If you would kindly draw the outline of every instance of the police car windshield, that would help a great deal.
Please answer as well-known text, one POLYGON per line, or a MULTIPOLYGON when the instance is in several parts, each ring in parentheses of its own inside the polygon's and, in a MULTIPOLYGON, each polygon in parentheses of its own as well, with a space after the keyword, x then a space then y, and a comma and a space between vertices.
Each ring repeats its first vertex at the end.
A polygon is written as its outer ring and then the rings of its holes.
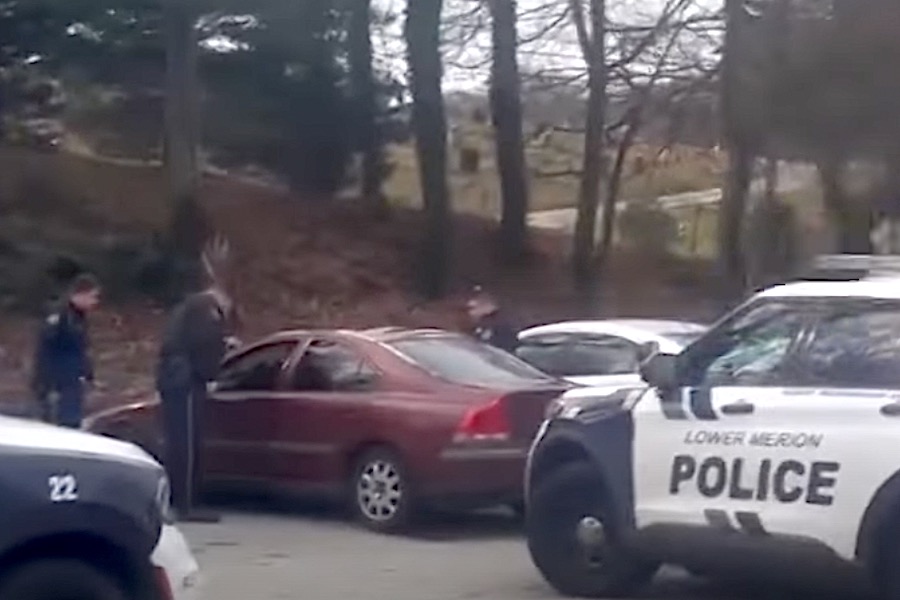
POLYGON ((411 337, 394 341, 390 343, 393 348, 427 371, 440 378, 451 382, 469 386, 493 388, 553 383, 557 380, 504 351, 482 343, 463 335, 443 334, 411 337))

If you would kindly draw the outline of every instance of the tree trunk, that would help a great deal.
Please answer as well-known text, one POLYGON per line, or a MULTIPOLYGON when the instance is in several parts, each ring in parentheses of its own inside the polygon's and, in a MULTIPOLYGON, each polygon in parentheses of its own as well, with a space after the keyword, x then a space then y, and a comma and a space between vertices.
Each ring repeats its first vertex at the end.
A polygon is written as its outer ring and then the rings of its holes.
POLYGON ((768 157, 765 162, 764 181, 765 185, 764 198, 765 203, 770 205, 774 204, 777 199, 777 195, 779 182, 779 162, 776 158, 768 157))
POLYGON ((501 238, 504 257, 511 262, 523 259, 527 253, 527 227, 528 195, 522 121, 521 90, 517 54, 516 0, 488 0, 492 18, 493 61, 490 98, 495 134, 496 152, 500 177, 502 200, 501 238))
POLYGON ((625 163, 628 153, 633 145, 641 125, 641 117, 636 118, 629 124, 617 150, 615 161, 607 183, 607 190, 603 202, 602 227, 600 243, 597 253, 597 265, 602 268, 608 260, 613 241, 615 229, 615 221, 617 214, 617 207, 625 163))
POLYGON ((600 183, 605 169, 604 160, 604 149, 607 72, 605 61, 605 0, 590 0, 592 32, 588 33, 580 0, 572 0, 571 5, 580 43, 588 66, 588 96, 582 174, 577 205, 577 218, 575 228, 573 248, 573 266, 576 287, 585 292, 590 292, 595 282, 595 237, 597 213, 600 196, 600 183))
POLYGON ((846 193, 843 182, 843 160, 835 157, 828 157, 817 164, 823 192, 823 203, 830 216, 836 230, 838 251, 842 253, 860 254, 868 254, 872 252, 872 244, 871 235, 872 231, 871 212, 865 207, 858 207, 846 193))
POLYGON ((364 200, 376 215, 385 215, 387 204, 381 188, 382 162, 381 147, 376 120, 376 89, 373 71, 373 55, 371 35, 371 0, 356 0, 351 2, 348 33, 349 56, 353 86, 353 95, 356 106, 358 146, 362 158, 361 165, 361 194, 364 200))
POLYGON ((452 221, 451 216, 446 164, 447 134, 444 103, 441 86, 442 76, 442 61, 440 51, 440 19, 443 0, 416 0, 408 3, 405 27, 413 102, 413 129, 415 134, 420 179, 426 216, 422 257, 423 263, 418 270, 422 275, 423 293, 432 298, 440 297, 446 290, 448 275, 452 221))
POLYGON ((197 97, 197 41, 193 11, 188 2, 181 0, 167 0, 165 4, 167 73, 166 87, 164 157, 170 203, 170 235, 181 288, 194 287, 200 283, 199 259, 206 237, 207 220, 198 198, 199 180, 197 151, 199 140, 199 107, 197 97))
POLYGON ((752 170, 753 156, 748 146, 749 135, 745 102, 741 101, 741 70, 743 66, 742 27, 744 16, 744 0, 725 0, 726 33, 724 43, 721 92, 723 117, 724 143, 728 151, 728 171, 720 204, 718 228, 718 253, 719 265, 725 287, 726 300, 731 301, 743 294, 746 282, 742 247, 742 225, 746 210, 747 198, 752 170))
POLYGON ((747 206, 747 201, 752 172, 753 156, 740 144, 731 144, 728 149, 728 170, 719 211, 718 228, 718 237, 719 257, 726 287, 725 293, 729 300, 739 297, 744 291, 746 283, 745 263, 742 250, 743 224, 747 206))

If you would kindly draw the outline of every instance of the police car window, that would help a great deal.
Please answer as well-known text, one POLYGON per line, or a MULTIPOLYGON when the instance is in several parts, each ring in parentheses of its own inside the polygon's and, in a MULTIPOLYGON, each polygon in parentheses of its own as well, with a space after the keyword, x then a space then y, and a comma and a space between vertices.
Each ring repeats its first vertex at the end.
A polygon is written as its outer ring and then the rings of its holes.
POLYGON ((515 350, 516 356, 535 367, 546 373, 557 376, 569 376, 569 368, 567 364, 567 353, 569 346, 569 339, 567 335, 557 335, 528 338, 521 341, 515 350))
POLYGON ((724 325, 701 341, 685 356, 687 368, 687 385, 715 386, 730 385, 771 385, 784 383, 786 360, 790 350, 805 321, 804 312, 778 303, 767 303, 750 309, 724 325))
POLYGON ((277 385, 279 375, 286 361, 296 346, 295 342, 285 342, 264 346, 237 357, 225 365, 218 380, 217 388, 221 391, 265 391, 274 390, 277 385))
POLYGON ((377 378, 377 373, 363 358, 350 349, 327 340, 316 340, 309 345, 292 373, 292 389, 299 391, 362 391, 370 388, 377 378))
POLYGON ((808 376, 812 384, 832 387, 900 389, 900 305, 885 305, 866 308, 858 307, 823 317, 817 324, 802 361, 803 373, 808 376))

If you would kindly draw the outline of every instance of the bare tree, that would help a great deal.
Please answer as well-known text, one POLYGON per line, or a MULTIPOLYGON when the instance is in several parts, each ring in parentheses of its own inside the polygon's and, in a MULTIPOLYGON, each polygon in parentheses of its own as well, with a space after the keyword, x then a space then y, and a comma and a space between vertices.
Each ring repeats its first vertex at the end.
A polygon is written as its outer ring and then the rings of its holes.
POLYGON ((348 36, 349 53, 354 101, 356 105, 358 143, 362 158, 361 171, 361 193, 363 198, 370 206, 375 214, 384 214, 387 208, 386 200, 381 189, 382 158, 376 119, 376 86, 373 70, 373 51, 371 35, 371 23, 372 11, 371 0, 353 0, 350 5, 348 36))
POLYGON ((444 293, 448 278, 451 231, 452 226, 446 164, 447 136, 444 101, 442 91, 442 59, 440 49, 440 26, 442 0, 412 0, 407 4, 405 29, 413 102, 413 128, 415 133, 421 185, 426 216, 421 269, 423 291, 430 297, 437 297, 444 293))
POLYGON ((191 3, 180 0, 166 0, 164 7, 165 13, 167 66, 164 156, 170 200, 172 245, 181 276, 180 284, 187 287, 197 285, 200 276, 199 261, 206 237, 207 219, 198 199, 199 185, 198 152, 199 134, 199 105, 197 95, 197 49, 196 17, 191 3))
MULTIPOLYGON (((626 64, 621 65, 622 77, 632 90, 633 102, 622 121, 624 131, 620 138, 611 172, 608 177, 606 191, 603 201, 602 231, 596 258, 597 265, 602 266, 608 257, 612 245, 615 228, 616 207, 618 203, 626 159, 636 140, 643 126, 648 106, 653 99, 659 80, 667 76, 666 67, 686 23, 673 24, 669 22, 689 4, 691 0, 669 0, 655 28, 646 34, 646 46, 652 45, 657 37, 663 37, 663 32, 667 32, 667 38, 658 56, 652 65, 652 70, 642 83, 635 82, 635 77, 627 72, 626 64)), ((671 100, 681 90, 676 86, 671 86, 667 99, 671 100)))
POLYGON ((718 241, 720 268, 727 286, 726 295, 730 297, 742 293, 745 283, 745 269, 742 251, 742 226, 752 174, 753 154, 747 139, 746 115, 739 97, 741 90, 741 71, 745 46, 742 31, 746 16, 744 0, 725 0, 726 33, 724 42, 721 90, 723 115, 725 127, 725 146, 727 150, 729 163, 719 212, 718 241))
POLYGON ((606 169, 603 163, 605 130, 605 115, 607 103, 606 24, 606 0, 590 0, 589 7, 590 27, 581 0, 570 0, 571 12, 578 39, 588 70, 588 95, 582 173, 577 206, 577 215, 573 245, 573 267, 576 286, 588 292, 593 284, 594 252, 594 241, 601 180, 606 169))
POLYGON ((511 261, 522 259, 527 251, 527 229, 528 193, 524 147, 520 80, 517 56, 516 0, 488 0, 492 18, 493 57, 490 96, 502 197, 501 237, 504 256, 511 261))

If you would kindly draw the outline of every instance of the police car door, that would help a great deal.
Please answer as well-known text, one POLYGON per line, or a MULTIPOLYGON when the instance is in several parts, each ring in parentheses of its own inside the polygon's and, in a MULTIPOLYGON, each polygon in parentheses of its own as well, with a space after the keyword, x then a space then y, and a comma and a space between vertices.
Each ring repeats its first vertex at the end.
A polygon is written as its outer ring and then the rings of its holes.
POLYGON ((673 523, 749 529, 758 528, 758 505, 779 492, 771 489, 771 479, 779 470, 778 464, 761 465, 762 451, 749 445, 760 425, 760 413, 755 407, 763 402, 776 405, 791 392, 794 352, 808 326, 809 316, 801 307, 772 300, 758 300, 739 310, 686 350, 678 359, 678 379, 681 387, 665 392, 651 392, 635 406, 635 455, 634 476, 637 526, 642 527, 659 523, 673 523))
POLYGON ((900 436, 900 304, 896 301, 833 298, 820 300, 819 317, 798 352, 798 375, 804 385, 782 395, 760 398, 755 404, 758 436, 752 441, 759 450, 759 458, 771 460, 772 492, 760 508, 760 520, 765 531, 822 540, 843 557, 853 559, 862 518, 876 492, 899 469, 897 460, 879 460, 900 436))

